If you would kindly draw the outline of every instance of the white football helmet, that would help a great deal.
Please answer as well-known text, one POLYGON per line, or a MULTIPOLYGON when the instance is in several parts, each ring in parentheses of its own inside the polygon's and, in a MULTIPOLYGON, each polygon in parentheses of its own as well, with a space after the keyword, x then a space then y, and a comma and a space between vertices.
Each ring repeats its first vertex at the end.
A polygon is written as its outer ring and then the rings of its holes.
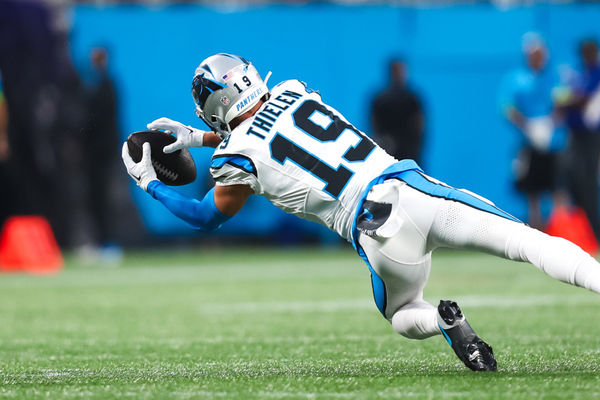
POLYGON ((208 124, 215 133, 224 138, 230 134, 231 130, 229 123, 235 118, 251 109, 260 99, 269 94, 266 84, 272 72, 269 72, 263 82, 255 67, 249 62, 243 58, 235 55, 224 53, 219 53, 203 60, 195 71, 192 87, 192 93, 196 106, 196 114, 208 124))

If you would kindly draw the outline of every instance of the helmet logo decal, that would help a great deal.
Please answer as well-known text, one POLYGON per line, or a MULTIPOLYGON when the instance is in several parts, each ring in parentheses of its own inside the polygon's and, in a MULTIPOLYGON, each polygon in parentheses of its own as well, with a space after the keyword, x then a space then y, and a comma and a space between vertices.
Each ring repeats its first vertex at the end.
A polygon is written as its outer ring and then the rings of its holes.
POLYGON ((192 86, 192 92, 195 102, 201 107, 203 107, 205 102, 209 95, 216 91, 225 87, 224 85, 218 82, 204 76, 206 74, 202 73, 194 78, 192 86))
POLYGON ((231 102, 230 101, 228 97, 224 96, 223 95, 220 99, 221 103, 226 106, 227 105, 231 102))
POLYGON ((236 110, 239 111, 242 109, 258 96, 263 93, 263 92, 262 88, 259 88, 253 92, 245 98, 236 104, 236 110))

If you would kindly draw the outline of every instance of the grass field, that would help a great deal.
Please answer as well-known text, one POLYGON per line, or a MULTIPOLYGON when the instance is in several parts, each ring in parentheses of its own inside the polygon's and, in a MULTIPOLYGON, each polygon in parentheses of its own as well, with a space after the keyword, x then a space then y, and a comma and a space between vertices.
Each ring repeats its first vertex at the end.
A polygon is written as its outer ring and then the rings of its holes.
POLYGON ((425 298, 437 304, 440 298, 457 299, 477 332, 494 347, 499 366, 499 373, 473 373, 463 366, 440 336, 423 341, 410 341, 395 334, 373 304, 367 268, 351 249, 330 251, 310 248, 303 250, 234 249, 130 253, 119 268, 83 267, 71 258, 64 273, 51 277, 0 275, 0 398, 93 398, 356 399, 449 399, 583 399, 600 398, 600 296, 552 280, 529 265, 510 262, 483 255, 449 252, 436 254, 425 298))

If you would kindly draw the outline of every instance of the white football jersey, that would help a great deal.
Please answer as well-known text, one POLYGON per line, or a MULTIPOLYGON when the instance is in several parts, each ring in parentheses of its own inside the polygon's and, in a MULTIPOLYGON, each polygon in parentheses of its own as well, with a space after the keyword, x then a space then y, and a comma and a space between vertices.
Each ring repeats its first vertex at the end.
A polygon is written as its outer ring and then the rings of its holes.
POLYGON ((320 95, 297 80, 289 80, 281 83, 272 89, 270 98, 253 117, 246 120, 232 131, 231 135, 222 142, 215 151, 211 164, 211 173, 217 185, 245 184, 251 186, 255 193, 264 196, 281 209, 305 219, 321 223, 350 241, 354 216, 359 200, 368 183, 397 161, 378 146, 366 135, 354 127, 336 110, 322 102, 320 95))

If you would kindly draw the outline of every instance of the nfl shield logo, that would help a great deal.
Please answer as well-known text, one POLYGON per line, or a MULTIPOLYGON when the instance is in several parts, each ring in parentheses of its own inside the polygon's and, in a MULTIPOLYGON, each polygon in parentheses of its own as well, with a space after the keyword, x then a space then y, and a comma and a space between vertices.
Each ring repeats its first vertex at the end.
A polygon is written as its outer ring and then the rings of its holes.
POLYGON ((220 99, 220 100, 223 105, 227 105, 231 102, 230 101, 227 96, 222 96, 220 99))

